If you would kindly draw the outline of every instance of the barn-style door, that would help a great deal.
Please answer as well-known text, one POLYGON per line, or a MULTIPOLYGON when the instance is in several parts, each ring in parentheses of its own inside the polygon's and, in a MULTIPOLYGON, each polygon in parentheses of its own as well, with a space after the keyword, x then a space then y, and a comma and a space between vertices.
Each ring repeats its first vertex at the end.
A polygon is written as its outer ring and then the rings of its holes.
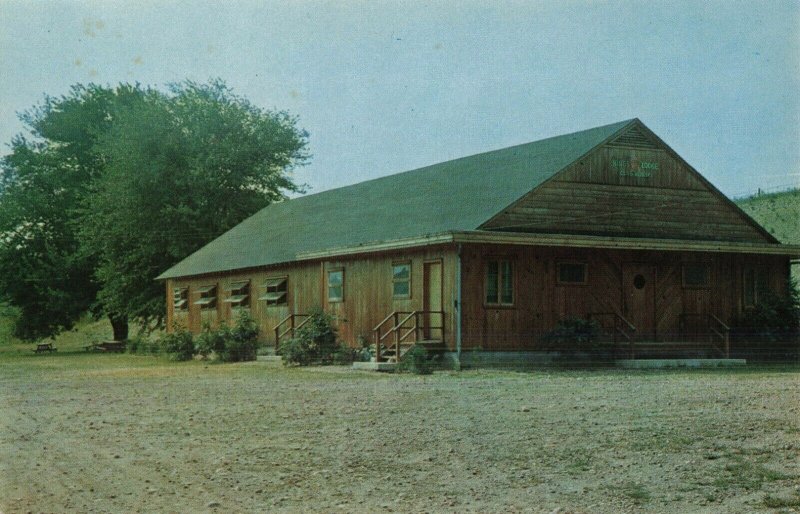
POLYGON ((652 264, 629 263, 623 263, 622 268, 623 314, 636 328, 635 339, 641 341, 655 341, 655 268, 652 264))

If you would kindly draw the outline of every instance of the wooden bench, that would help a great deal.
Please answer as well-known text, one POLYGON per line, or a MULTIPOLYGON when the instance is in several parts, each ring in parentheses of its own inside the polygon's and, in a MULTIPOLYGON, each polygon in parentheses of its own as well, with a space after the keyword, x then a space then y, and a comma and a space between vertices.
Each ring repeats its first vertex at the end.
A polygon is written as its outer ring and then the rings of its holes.
POLYGON ((97 349, 101 351, 110 352, 115 352, 120 353, 125 351, 126 343, 123 341, 105 341, 97 345, 97 349))
POLYGON ((104 342, 92 344, 82 347, 87 351, 92 351, 115 352, 120 353, 125 351, 126 345, 125 341, 104 341, 104 342))
POLYGON ((52 352, 57 351, 57 348, 53 348, 52 343, 39 343, 38 345, 37 343, 37 348, 33 350, 35 353, 52 352))

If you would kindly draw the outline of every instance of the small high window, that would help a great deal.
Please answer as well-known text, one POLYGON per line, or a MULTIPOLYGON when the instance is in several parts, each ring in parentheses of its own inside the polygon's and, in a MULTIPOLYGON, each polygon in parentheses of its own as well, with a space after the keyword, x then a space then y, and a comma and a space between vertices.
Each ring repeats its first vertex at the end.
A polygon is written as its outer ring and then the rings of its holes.
POLYGON ((710 265, 703 263, 689 263, 683 265, 683 286, 686 288, 706 288, 710 287, 710 265))
POLYGON ((559 284, 583 285, 587 284, 588 272, 588 264, 584 263, 575 263, 563 262, 558 264, 558 269, 557 280, 559 284))
POLYGON ((336 270, 332 270, 328 271, 328 300, 331 302, 341 302, 344 298, 344 270, 340 269, 336 270))
POLYGON ((410 298, 411 294, 411 264, 407 262, 403 263, 395 263, 392 267, 392 292, 393 298, 410 298))
POLYGON ((231 283, 226 289, 229 292, 230 296, 223 301, 230 304, 232 308, 248 308, 250 305, 250 280, 240 281, 231 283))
POLYGON ((189 287, 177 287, 173 289, 173 306, 174 310, 187 310, 189 305, 189 287))
POLYGON ((288 278, 285 277, 268 278, 264 285, 266 292, 266 294, 259 299, 265 301, 267 306, 279 306, 287 304, 288 278))
POLYGON ((193 303, 202 309, 210 309, 215 308, 216 304, 216 285, 206 285, 198 288, 197 292, 199 295, 199 299, 193 303))
POLYGON ((769 269, 763 266, 748 267, 744 269, 743 280, 743 303, 744 307, 751 307, 759 304, 763 297, 769 290, 769 269))
POLYGON ((513 295, 513 267, 511 262, 506 260, 495 260, 487 262, 486 273, 486 305, 513 305, 514 296, 513 295))

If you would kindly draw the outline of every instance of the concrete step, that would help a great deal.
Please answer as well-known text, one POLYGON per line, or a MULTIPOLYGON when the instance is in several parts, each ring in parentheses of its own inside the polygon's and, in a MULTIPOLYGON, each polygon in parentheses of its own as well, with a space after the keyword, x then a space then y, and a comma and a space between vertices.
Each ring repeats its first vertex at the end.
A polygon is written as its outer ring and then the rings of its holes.
POLYGON ((394 371, 398 365, 394 362, 354 362, 351 367, 355 370, 380 371, 394 371))

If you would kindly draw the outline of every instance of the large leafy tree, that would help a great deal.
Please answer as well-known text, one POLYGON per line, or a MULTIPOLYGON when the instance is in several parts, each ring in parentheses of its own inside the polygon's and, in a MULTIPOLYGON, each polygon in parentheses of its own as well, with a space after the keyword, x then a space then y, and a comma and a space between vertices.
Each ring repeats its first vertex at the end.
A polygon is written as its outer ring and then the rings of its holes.
MULTIPOLYGON (((74 116, 70 125, 77 135, 85 131, 92 136, 81 145, 89 163, 81 170, 81 180, 68 181, 69 201, 48 213, 63 212, 63 227, 53 224, 54 239, 63 251, 42 250, 40 259, 20 270, 50 275, 43 263, 55 268, 68 265, 79 270, 80 281, 63 281, 69 275, 56 271, 49 290, 36 290, 36 303, 10 293, 11 281, 0 278, 0 285, 11 303, 23 309, 20 335, 39 336, 67 327, 87 306, 110 317, 116 338, 126 338, 128 320, 135 319, 150 324, 160 324, 164 313, 164 287, 153 279, 168 267, 261 208, 297 189, 289 173, 306 159, 307 134, 296 127, 296 119, 285 113, 261 110, 230 91, 220 80, 204 84, 187 82, 173 86, 166 92, 123 85, 113 90, 95 87, 74 89, 72 96, 54 101, 51 109, 38 109, 30 120, 45 121, 68 100, 86 100, 91 92, 111 99, 97 126, 85 127, 92 117, 74 116), (59 283, 66 303, 75 303, 70 310, 48 303, 49 309, 59 316, 46 323, 32 315, 59 283)), ((58 153, 64 145, 38 133, 40 141, 32 143, 18 137, 4 168, 12 186, 2 191, 0 206, 13 197, 26 201, 27 191, 11 194, 12 189, 27 181, 16 179, 20 156, 27 153, 41 159, 54 150, 54 175, 61 177, 65 163, 58 153)), ((8 238, 27 224, 10 212, 3 229, 8 238)), ((15 258, 23 251, 19 245, 3 244, 0 253, 15 258)), ((32 175, 47 177, 37 169, 32 175)))
POLYGON ((22 114, 21 118, 27 129, 27 134, 15 137, 11 143, 11 152, 0 163, 0 293, 5 301, 17 307, 19 311, 15 332, 20 338, 31 339, 52 335, 65 328, 70 328, 76 319, 94 304, 98 286, 94 278, 95 261, 79 250, 77 210, 92 181, 103 172, 103 158, 94 151, 98 138, 110 129, 116 108, 138 101, 144 92, 138 87, 125 85, 112 89, 91 85, 73 87, 68 94, 60 97, 47 97, 42 104, 22 114))

